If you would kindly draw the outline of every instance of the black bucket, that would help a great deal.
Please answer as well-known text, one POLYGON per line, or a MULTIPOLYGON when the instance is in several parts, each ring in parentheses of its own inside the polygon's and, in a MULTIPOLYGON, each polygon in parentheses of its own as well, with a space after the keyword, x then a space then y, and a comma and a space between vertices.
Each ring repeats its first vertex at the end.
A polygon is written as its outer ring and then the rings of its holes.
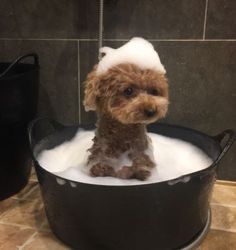
POLYGON ((39 83, 39 63, 37 54, 27 54, 17 59, 12 63, 0 63, 0 201, 18 192, 27 184, 29 177, 31 168, 30 153, 27 135, 27 126, 30 121, 35 118, 37 110, 38 91, 39 83), (34 61, 33 64, 27 63, 20 63, 23 59, 33 57, 34 61))
MULTIPOLYGON (((173 180, 157 183, 128 186, 112 186, 96 185, 66 180, 45 170, 36 160, 37 155, 43 150, 52 148, 73 137, 77 131, 78 126, 64 126, 52 120, 46 119, 40 119, 32 122, 29 128, 29 137, 34 161, 48 220, 54 234, 65 243, 74 249, 91 250, 141 250, 192 249, 199 244, 207 232, 210 224, 210 213, 209 202, 214 182, 217 165, 235 140, 235 133, 231 130, 227 130, 214 137, 209 136, 198 131, 178 126, 159 124, 152 125, 147 129, 151 132, 190 142, 205 152, 214 161, 212 165, 205 169, 173 180)), ((92 129, 86 126, 79 126, 83 129, 92 129)))

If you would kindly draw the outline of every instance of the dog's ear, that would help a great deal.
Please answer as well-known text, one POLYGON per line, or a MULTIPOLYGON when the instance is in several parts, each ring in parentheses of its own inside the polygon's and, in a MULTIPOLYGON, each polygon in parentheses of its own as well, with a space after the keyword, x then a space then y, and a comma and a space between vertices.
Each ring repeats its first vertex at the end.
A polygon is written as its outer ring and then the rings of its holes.
POLYGON ((89 73, 85 82, 84 100, 83 103, 84 106, 86 111, 95 110, 96 110, 96 101, 98 96, 99 98, 99 78, 96 73, 97 65, 95 65, 92 71, 89 73))

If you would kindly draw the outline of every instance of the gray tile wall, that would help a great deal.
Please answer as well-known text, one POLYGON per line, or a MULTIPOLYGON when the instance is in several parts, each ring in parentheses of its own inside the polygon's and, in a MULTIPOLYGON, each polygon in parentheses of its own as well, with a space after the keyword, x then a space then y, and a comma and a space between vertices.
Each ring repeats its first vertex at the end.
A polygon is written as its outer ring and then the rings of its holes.
MULTIPOLYGON (((214 135, 228 128, 236 129, 236 22, 236 0, 230 0, 105 0, 104 13, 104 45, 118 47, 133 36, 142 36, 152 41, 166 67, 170 85, 170 95, 171 103, 168 115, 164 122, 182 125, 200 130, 209 134, 214 135)), ((35 51, 40 55, 41 73, 41 82, 39 104, 39 115, 49 115, 60 121, 69 124, 82 123, 90 123, 95 121, 95 115, 84 111, 81 102, 83 98, 83 87, 82 83, 93 66, 97 61, 98 12, 99 0, 59 0, 55 1, 41 0, 0 0, 0 61, 10 61, 18 56, 27 52, 35 51)), ((217 172, 220 179, 236 180, 236 145, 234 145, 229 154, 223 160, 217 172)))

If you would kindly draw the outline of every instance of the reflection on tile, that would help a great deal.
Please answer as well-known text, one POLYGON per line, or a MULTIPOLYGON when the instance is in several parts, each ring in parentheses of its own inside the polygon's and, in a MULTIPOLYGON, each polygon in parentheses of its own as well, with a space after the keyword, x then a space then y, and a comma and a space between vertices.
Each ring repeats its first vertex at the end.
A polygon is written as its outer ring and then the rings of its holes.
POLYGON ((48 221, 46 217, 40 229, 42 231, 51 232, 51 229, 48 221))
POLYGON ((0 219, 3 214, 5 212, 11 208, 12 207, 16 205, 17 201, 13 199, 9 198, 10 199, 5 199, 7 200, 0 201, 0 219))
POLYGON ((29 196, 26 196, 26 199, 31 200, 40 200, 41 202, 42 198, 40 189, 39 184, 33 189, 35 190, 31 190, 33 191, 27 195, 29 196))
POLYGON ((0 220, 5 223, 13 223, 15 224, 29 226, 35 228, 39 228, 42 224, 44 220, 45 216, 43 205, 41 200, 36 200, 32 201, 26 200, 21 200, 17 201, 16 205, 12 207, 5 213, 3 215, 0 220))
POLYGON ((212 198, 212 203, 215 203, 224 205, 235 206, 236 208, 236 186, 224 185, 219 184, 215 184, 212 198))
POLYGON ((236 233, 227 232, 216 230, 210 230, 206 238, 201 245, 199 249, 202 250, 231 250, 236 249, 236 233))
POLYGON ((38 185, 38 183, 33 181, 29 181, 28 185, 22 190, 20 192, 13 196, 13 198, 20 199, 24 199, 28 197, 30 193, 34 191, 34 190, 38 185))
POLYGON ((193 1, 195 0, 144 0, 131 0, 127 1, 125 0, 111 1, 105 1, 104 12, 104 34, 105 38, 129 38, 135 36, 143 36, 147 38, 158 39, 156 38, 166 39, 170 38, 175 39, 181 38, 185 39, 190 38, 202 38, 205 6, 205 0, 193 1))
POLYGON ((34 237, 29 243, 25 245, 24 250, 36 250, 34 249, 41 250, 63 250, 70 249, 57 239, 55 237, 52 233, 44 232, 39 232, 41 233, 37 233, 34 237))
POLYGON ((218 39, 235 39, 236 37, 236 28, 235 30, 236 22, 236 4, 235 0, 211 0, 209 1, 208 2, 207 20, 206 31, 206 38, 213 39, 213 38, 218 39))
POLYGON ((39 116, 48 116, 60 121, 63 123, 67 123, 74 124, 78 122, 78 94, 77 96, 78 88, 78 47, 76 41, 34 40, 19 40, 21 41, 13 40, 8 41, 0 40, 1 61, 12 61, 19 56, 33 51, 39 54, 40 70, 40 77, 39 100, 38 106, 39 116))
POLYGON ((0 224, 0 250, 13 250, 17 249, 17 246, 23 245, 23 244, 34 232, 34 230, 21 227, 14 226, 10 225, 6 225, 0 224))
POLYGON ((211 228, 216 229, 225 230, 229 231, 236 232, 236 207, 228 207, 217 205, 211 205, 212 215, 212 221, 211 228))
MULTIPOLYGON (((32 166, 31 175, 30 176, 30 180, 34 181, 38 181, 37 176, 35 171, 35 167, 33 166, 32 166)), ((32 164, 33 164, 33 163, 32 162, 32 164)))
POLYGON ((48 1, 44 0, 40 1, 36 0, 25 0, 22 2, 15 0, 10 1, 6 0, 1 1, 0 15, 4 21, 0 23, 1 37, 8 38, 92 38, 97 37, 98 23, 97 25, 98 15, 98 5, 95 1, 79 0, 72 0, 48 1))

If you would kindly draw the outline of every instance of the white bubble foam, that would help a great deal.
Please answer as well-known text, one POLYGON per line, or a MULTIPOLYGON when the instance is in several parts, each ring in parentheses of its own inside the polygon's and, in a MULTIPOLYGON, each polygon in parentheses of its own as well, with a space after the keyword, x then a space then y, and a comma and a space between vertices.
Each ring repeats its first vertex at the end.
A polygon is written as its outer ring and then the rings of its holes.
POLYGON ((160 60, 158 53, 154 49, 153 45, 146 40, 142 38, 138 37, 133 37, 130 41, 126 43, 122 46, 116 49, 105 47, 101 48, 101 52, 106 54, 105 55, 98 64, 97 70, 97 74, 101 74, 106 73, 108 69, 112 68, 112 67, 122 63, 130 63, 134 64, 138 66, 142 69, 151 69, 156 70, 164 74, 166 73, 165 69, 160 60))
MULTIPOLYGON (((148 133, 152 141, 154 159, 156 163, 156 167, 153 169, 152 174, 146 181, 141 181, 134 179, 126 180, 110 177, 93 177, 89 176, 89 170, 86 166, 87 158, 89 154, 87 150, 92 146, 92 140, 94 136, 94 131, 83 131, 79 130, 72 140, 66 142, 52 149, 43 151, 38 155, 37 159, 40 165, 46 170, 71 181, 102 185, 140 185, 148 183, 153 183, 170 180, 204 169, 211 165, 213 161, 201 150, 195 146, 189 143, 184 141, 163 136, 152 133, 148 133)), ((190 180, 184 179, 183 183, 190 180)), ((123 155, 120 160, 124 161, 123 155)), ((170 185, 175 183, 170 182, 170 185)))

